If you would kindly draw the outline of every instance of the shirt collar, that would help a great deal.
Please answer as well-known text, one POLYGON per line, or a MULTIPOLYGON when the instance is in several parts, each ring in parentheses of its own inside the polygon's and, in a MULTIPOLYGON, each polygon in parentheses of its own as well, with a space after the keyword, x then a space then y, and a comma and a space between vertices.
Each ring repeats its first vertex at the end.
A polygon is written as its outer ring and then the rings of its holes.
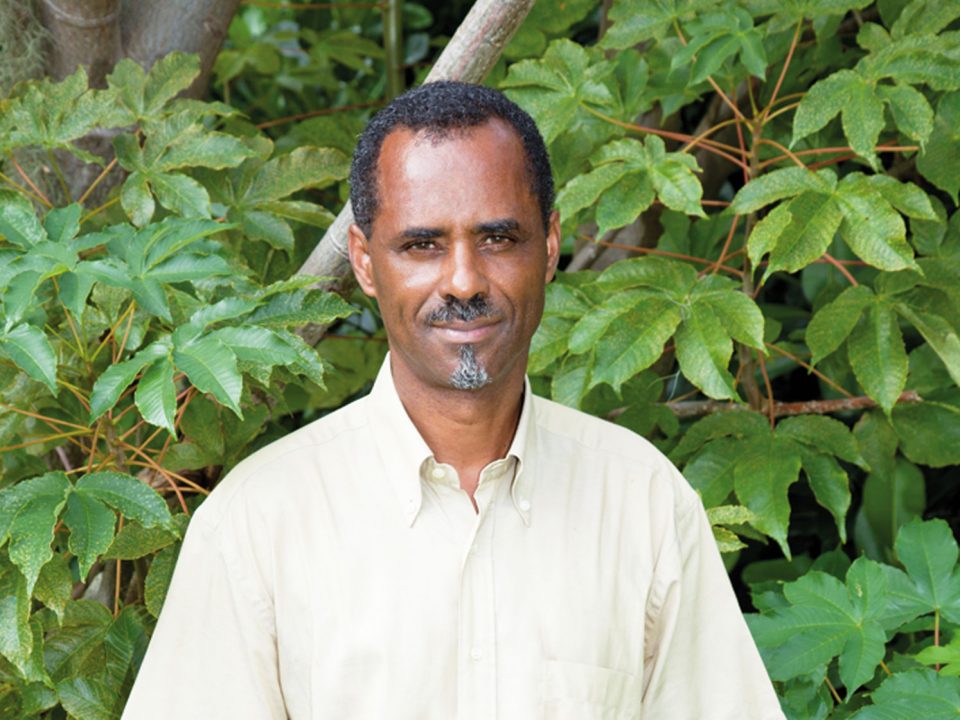
MULTIPOLYGON (((389 469, 389 479, 408 524, 412 526, 422 506, 422 493, 421 480, 424 468, 434 456, 411 420, 398 396, 393 380, 388 353, 381 367, 366 401, 369 422, 372 430, 374 443, 383 461, 383 466, 389 469)), ((507 454, 517 459, 516 470, 511 488, 511 499, 516 510, 526 526, 530 525, 533 474, 524 468, 534 446, 535 430, 533 399, 529 381, 525 378, 523 402, 516 432, 507 454)))

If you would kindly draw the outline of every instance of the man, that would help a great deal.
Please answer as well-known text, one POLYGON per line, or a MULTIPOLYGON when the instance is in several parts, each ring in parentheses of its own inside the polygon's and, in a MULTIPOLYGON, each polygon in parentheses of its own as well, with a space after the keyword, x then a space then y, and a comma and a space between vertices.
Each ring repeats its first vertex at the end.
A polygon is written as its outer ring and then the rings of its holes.
POLYGON ((558 263, 560 234, 546 149, 530 117, 494 90, 455 83, 437 83, 406 93, 375 117, 358 142, 351 180, 356 223, 349 232, 350 259, 361 289, 378 300, 391 349, 370 395, 280 440, 238 465, 194 515, 164 609, 125 713, 125 718, 278 718, 409 719, 656 718, 666 720, 782 718, 776 698, 740 613, 698 498, 674 468, 648 443, 629 431, 533 396, 524 378, 529 344, 543 311, 544 289, 558 263))

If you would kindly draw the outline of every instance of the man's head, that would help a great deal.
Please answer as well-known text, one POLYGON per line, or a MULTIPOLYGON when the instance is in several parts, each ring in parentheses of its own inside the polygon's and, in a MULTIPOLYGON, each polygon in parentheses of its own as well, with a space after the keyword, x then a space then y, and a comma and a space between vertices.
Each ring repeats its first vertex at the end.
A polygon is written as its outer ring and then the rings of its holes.
POLYGON ((371 236, 373 221, 378 209, 377 166, 384 139, 394 130, 402 128, 423 132, 432 140, 441 140, 460 134, 497 118, 511 126, 522 143, 531 191, 538 201, 545 232, 554 202, 554 187, 549 158, 544 142, 533 120, 525 111, 496 90, 483 86, 450 81, 441 81, 426 84, 406 92, 376 114, 361 134, 354 152, 350 178, 350 198, 356 222, 367 237, 371 236))
POLYGON ((378 300, 390 343, 395 380, 426 387, 476 390, 486 386, 504 389, 522 381, 530 341, 542 314, 545 284, 553 275, 559 252, 559 223, 551 209, 553 190, 543 143, 530 117, 496 91, 447 82, 442 87, 425 86, 397 99, 376 117, 362 137, 354 158, 352 195, 359 221, 349 229, 350 260, 362 290, 378 300), (529 146, 539 147, 531 157, 529 146))

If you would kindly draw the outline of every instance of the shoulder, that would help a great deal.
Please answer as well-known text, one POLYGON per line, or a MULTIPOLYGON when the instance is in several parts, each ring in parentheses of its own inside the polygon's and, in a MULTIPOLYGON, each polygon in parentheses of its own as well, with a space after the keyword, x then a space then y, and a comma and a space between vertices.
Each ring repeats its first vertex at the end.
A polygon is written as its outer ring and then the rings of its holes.
POLYGON ((254 508, 264 512, 281 497, 295 497, 300 494, 296 490, 299 485, 314 484, 322 475, 326 466, 337 465, 356 451, 369 436, 366 398, 361 398, 274 441, 253 453, 237 464, 217 485, 195 514, 203 519, 207 526, 214 527, 227 517, 254 508), (284 493, 276 492, 282 488, 284 493))
POLYGON ((535 395, 533 399, 538 436, 548 453, 575 456, 579 461, 588 463, 598 471, 597 475, 608 481, 645 485, 651 492, 669 496, 676 511, 683 513, 700 504, 699 497, 668 458, 647 439, 627 428, 535 395))

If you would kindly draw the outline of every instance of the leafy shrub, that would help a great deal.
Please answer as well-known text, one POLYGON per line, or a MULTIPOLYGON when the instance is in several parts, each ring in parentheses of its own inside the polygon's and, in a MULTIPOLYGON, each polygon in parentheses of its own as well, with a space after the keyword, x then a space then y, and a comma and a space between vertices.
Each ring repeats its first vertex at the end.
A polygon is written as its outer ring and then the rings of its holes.
MULTIPOLYGON (((548 290, 547 310, 528 367, 537 391, 645 433, 671 456, 701 495, 756 638, 787 713, 792 718, 953 718, 960 703, 960 572, 956 539, 960 453, 960 222, 960 144, 954 131, 960 106, 960 9, 931 0, 657 1, 538 3, 493 76, 540 123, 555 162, 568 268, 548 290)), ((226 103, 175 99, 197 71, 193 59, 173 54, 147 73, 127 62, 115 67, 106 89, 89 89, 82 70, 62 82, 23 83, 0 106, 0 589, 0 717, 115 718, 123 704, 160 607, 188 516, 223 471, 257 447, 352 396, 370 381, 385 349, 374 317, 295 274, 340 202, 358 111, 281 126, 273 116, 321 113, 324 105, 375 105, 383 90, 371 12, 333 9, 326 31, 291 22, 289 12, 245 8, 214 71, 226 103), (100 165, 75 198, 62 166, 72 158, 100 165), (339 321, 335 334, 312 349, 295 333, 299 325, 339 321), (80 143, 89 132, 113 134, 114 155, 101 161, 80 143)), ((429 11, 410 3, 407 62, 424 58, 429 11)))

